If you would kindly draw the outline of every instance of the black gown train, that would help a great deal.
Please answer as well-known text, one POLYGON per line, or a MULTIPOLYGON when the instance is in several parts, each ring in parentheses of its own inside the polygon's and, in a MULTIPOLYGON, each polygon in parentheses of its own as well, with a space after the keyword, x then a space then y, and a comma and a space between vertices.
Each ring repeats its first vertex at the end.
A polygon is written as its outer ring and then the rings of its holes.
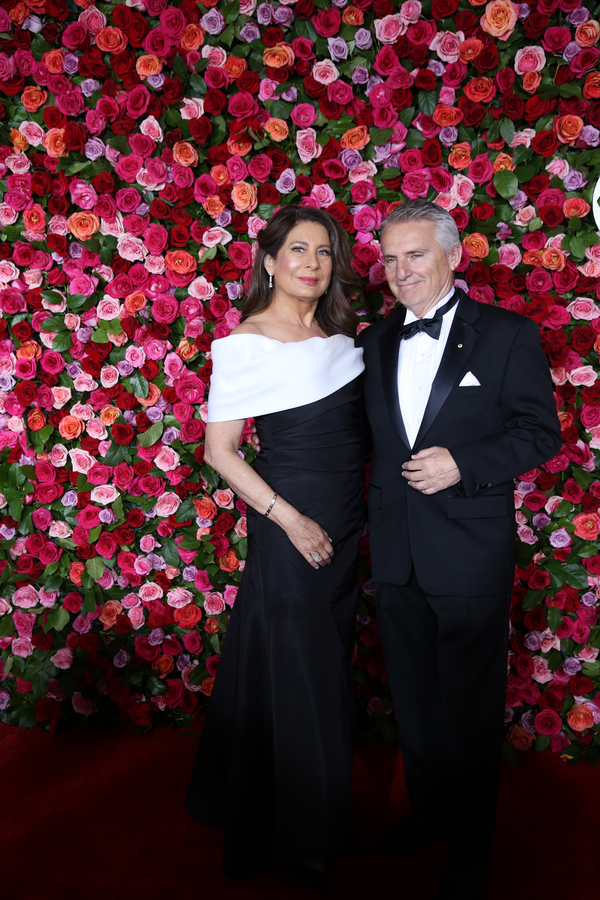
POLYGON ((224 870, 238 875, 273 862, 298 862, 347 850, 351 844, 350 778, 353 764, 353 696, 351 667, 357 594, 357 550, 363 527, 364 462, 361 375, 326 397, 302 406, 256 417, 261 448, 254 467, 269 485, 298 510, 322 525, 334 545, 333 563, 316 570, 309 565, 278 525, 248 507, 248 555, 240 589, 231 615, 186 802, 193 816, 226 825, 224 870))

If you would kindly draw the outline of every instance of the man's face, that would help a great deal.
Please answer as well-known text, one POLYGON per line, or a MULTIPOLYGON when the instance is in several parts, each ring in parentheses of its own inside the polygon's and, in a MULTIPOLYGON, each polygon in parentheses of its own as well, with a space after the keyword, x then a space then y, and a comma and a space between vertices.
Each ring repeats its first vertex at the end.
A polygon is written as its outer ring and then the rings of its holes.
POLYGON ((435 223, 424 219, 411 222, 392 224, 385 228, 381 243, 387 281, 393 294, 398 301, 420 318, 435 306, 440 299, 450 292, 453 281, 453 273, 461 258, 461 247, 455 248, 447 254, 436 239, 436 230, 435 223))

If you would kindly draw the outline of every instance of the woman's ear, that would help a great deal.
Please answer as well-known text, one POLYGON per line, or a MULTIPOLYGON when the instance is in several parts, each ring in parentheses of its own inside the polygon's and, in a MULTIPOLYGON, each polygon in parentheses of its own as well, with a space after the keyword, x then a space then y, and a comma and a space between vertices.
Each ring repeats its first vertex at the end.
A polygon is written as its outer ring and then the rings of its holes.
POLYGON ((268 275, 272 275, 274 267, 274 260, 270 255, 266 254, 264 260, 264 267, 268 275))

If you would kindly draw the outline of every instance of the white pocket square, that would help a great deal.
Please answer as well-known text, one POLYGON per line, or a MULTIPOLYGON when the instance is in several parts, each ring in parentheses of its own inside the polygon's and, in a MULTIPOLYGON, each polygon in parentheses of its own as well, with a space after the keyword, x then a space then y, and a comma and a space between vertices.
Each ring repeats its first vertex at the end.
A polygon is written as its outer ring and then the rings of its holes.
POLYGON ((468 372, 463 378, 460 383, 458 387, 477 386, 481 386, 479 380, 474 376, 472 372, 468 372))

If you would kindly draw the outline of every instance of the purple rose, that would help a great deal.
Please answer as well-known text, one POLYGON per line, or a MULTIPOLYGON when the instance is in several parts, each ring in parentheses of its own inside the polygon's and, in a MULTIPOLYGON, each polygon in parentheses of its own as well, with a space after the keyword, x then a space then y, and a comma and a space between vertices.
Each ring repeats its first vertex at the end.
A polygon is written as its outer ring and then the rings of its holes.
POLYGON ((287 194, 291 192, 295 189, 296 180, 295 171, 291 168, 285 169, 277 180, 275 185, 278 191, 283 194, 287 194))
POLYGON ((261 35, 259 27, 253 23, 246 23, 240 31, 240 38, 245 41, 249 43, 260 38, 261 35))
POLYGON ((335 61, 344 60, 348 59, 348 46, 345 40, 340 37, 330 37, 327 39, 329 52, 331 59, 335 61))
POLYGON ((269 25, 273 18, 273 6, 269 3, 262 3, 256 11, 258 25, 269 25))
POLYGON ((359 28, 356 32, 354 37, 355 41, 356 47, 361 50, 367 50, 371 48, 373 39, 370 31, 364 28, 359 28))
POLYGON ((201 17, 200 23, 207 33, 213 35, 217 35, 221 33, 225 26, 225 20, 221 12, 214 8, 201 17))

